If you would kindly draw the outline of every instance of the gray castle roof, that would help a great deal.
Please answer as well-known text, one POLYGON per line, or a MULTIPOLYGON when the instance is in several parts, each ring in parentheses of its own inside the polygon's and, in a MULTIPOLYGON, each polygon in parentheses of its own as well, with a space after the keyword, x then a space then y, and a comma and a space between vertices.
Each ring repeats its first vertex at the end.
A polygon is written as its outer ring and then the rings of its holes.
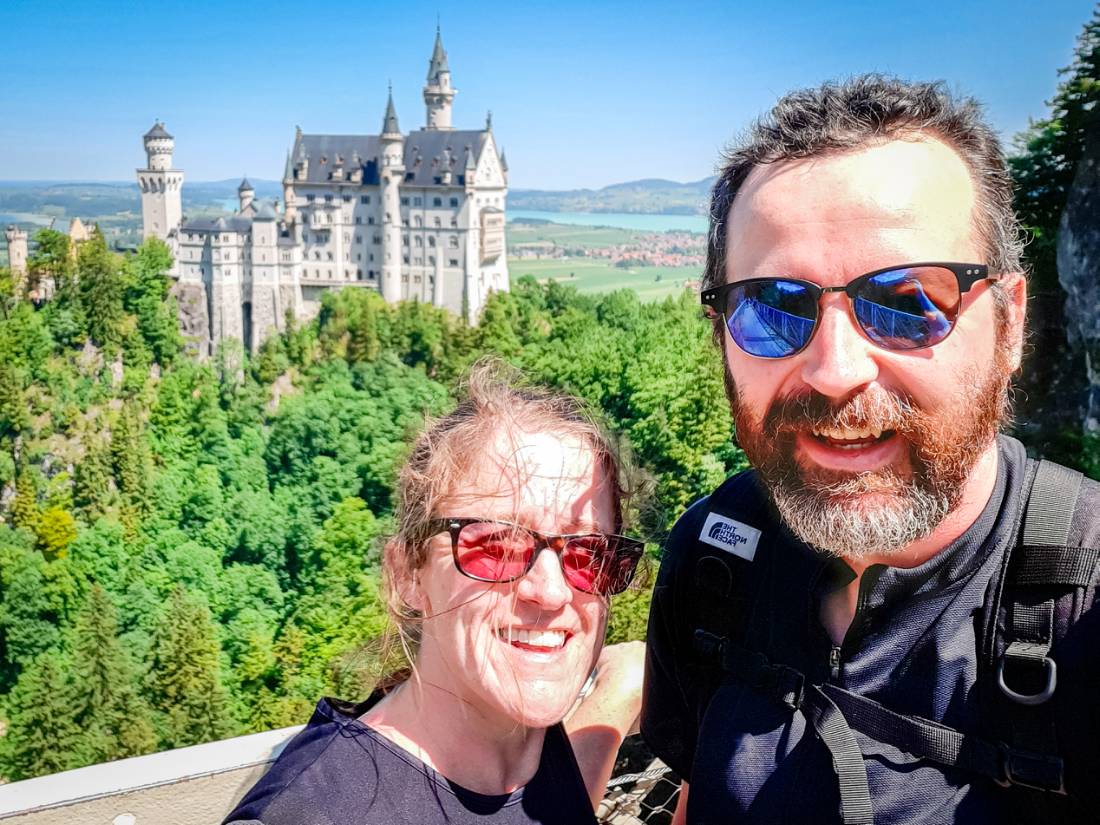
POLYGON ((260 206, 253 217, 253 222, 270 221, 274 221, 279 218, 272 204, 264 201, 260 206))
MULTIPOLYGON (((443 170, 448 169, 452 172, 452 185, 463 185, 466 169, 474 169, 488 138, 487 132, 476 130, 424 130, 413 131, 404 138, 405 185, 420 187, 442 185, 443 170)), ((333 168, 343 168, 343 183, 349 182, 357 155, 362 173, 362 186, 378 186, 381 137, 374 135, 321 135, 303 134, 297 137, 291 155, 297 161, 308 160, 308 173, 304 183, 331 183, 333 168)))
POLYGON ((238 188, 238 193, 249 191, 254 191, 253 187, 246 177, 241 180, 242 181, 238 188))
POLYGON ((427 78, 429 84, 435 84, 438 80, 438 75, 442 72, 450 72, 449 68, 446 53, 443 47, 439 27, 437 27, 436 36, 433 51, 430 62, 427 78))
POLYGON ((251 229, 253 218, 248 216, 235 215, 227 217, 197 219, 188 221, 181 226, 180 232, 196 232, 200 233, 223 232, 230 232, 238 234, 247 234, 251 229))
POLYGON ((165 138, 172 139, 172 136, 166 130, 163 123, 158 120, 154 124, 154 125, 143 137, 147 139, 154 138, 165 138))

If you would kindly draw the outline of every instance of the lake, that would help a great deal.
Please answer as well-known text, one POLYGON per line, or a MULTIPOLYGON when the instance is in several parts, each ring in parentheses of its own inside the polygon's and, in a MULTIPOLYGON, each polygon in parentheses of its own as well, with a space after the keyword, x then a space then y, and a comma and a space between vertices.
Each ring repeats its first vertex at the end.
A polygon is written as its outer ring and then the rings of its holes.
POLYGON ((708 226, 708 220, 700 215, 670 215, 656 214, 610 213, 557 212, 519 209, 507 209, 507 219, 511 221, 522 218, 544 220, 559 224, 590 226, 602 226, 650 232, 677 231, 685 231, 697 233, 706 233, 708 226))

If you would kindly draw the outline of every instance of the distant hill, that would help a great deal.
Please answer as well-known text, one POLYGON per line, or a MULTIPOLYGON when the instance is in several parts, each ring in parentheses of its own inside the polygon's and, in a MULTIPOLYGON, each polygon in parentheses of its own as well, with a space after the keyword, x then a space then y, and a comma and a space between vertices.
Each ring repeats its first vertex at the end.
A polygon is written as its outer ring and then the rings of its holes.
MULTIPOLYGON (((140 221, 141 208, 140 193, 136 182, 0 181, 0 215, 7 221, 47 224, 51 218, 59 219, 75 217, 96 221, 112 216, 131 216, 133 221, 140 221)), ((223 181, 199 182, 185 181, 182 193, 182 203, 185 214, 216 212, 236 203, 239 179, 228 179, 223 181)), ((279 181, 250 178, 257 198, 265 200, 282 197, 282 187, 279 181)))
POLYGON ((685 183, 655 178, 650 178, 610 185, 597 190, 583 189, 562 191, 514 189, 508 193, 508 208, 560 212, 616 212, 650 214, 705 214, 707 200, 715 178, 710 177, 699 181, 685 183))

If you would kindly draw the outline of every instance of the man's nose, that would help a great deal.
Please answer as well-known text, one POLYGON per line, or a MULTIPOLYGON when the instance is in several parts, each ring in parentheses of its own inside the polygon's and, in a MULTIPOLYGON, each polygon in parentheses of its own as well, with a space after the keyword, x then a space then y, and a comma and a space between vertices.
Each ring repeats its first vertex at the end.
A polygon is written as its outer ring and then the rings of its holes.
POLYGON ((530 570, 518 581, 517 594, 520 599, 531 602, 546 610, 556 610, 566 605, 572 598, 572 589, 565 579, 559 554, 549 547, 542 547, 538 553, 530 570))
POLYGON ((818 329, 803 355, 802 380, 825 397, 844 398, 878 378, 877 347, 864 337, 856 327, 847 306, 848 298, 843 293, 827 295, 822 301, 818 329))

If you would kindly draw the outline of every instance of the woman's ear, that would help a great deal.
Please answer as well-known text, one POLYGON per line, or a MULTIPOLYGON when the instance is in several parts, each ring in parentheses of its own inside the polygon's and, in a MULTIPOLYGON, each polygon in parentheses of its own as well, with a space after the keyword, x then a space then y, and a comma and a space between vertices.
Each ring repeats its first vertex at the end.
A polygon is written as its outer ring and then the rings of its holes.
POLYGON ((393 590, 404 605, 421 613, 426 613, 426 602, 420 586, 418 572, 409 568, 408 561, 409 557, 404 544, 396 539, 392 539, 384 546, 384 566, 390 573, 393 590))

